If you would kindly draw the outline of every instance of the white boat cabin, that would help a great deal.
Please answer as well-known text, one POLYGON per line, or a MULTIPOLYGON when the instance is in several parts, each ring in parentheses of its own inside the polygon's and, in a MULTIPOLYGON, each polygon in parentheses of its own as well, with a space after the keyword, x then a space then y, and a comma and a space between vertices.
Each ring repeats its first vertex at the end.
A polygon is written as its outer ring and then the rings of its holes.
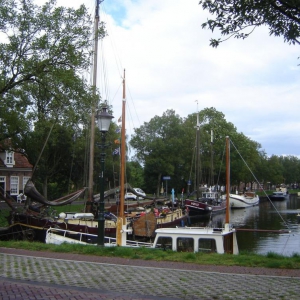
POLYGON ((196 227, 165 228, 157 229, 154 244, 154 248, 161 248, 181 252, 200 252, 225 254, 224 253, 239 254, 235 228, 229 228, 228 224, 224 228, 196 227))

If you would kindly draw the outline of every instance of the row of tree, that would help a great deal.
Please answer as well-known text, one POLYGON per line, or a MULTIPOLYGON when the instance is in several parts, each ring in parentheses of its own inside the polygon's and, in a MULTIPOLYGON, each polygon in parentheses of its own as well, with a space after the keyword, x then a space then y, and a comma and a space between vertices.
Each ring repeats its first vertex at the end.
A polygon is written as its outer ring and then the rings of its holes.
POLYGON ((160 117, 156 116, 139 128, 135 129, 135 133, 132 137, 130 144, 136 151, 135 159, 144 167, 144 187, 146 191, 159 193, 164 176, 172 177, 168 184, 169 189, 173 188, 179 193, 183 190, 195 190, 195 180, 196 172, 195 168, 196 156, 200 156, 200 184, 215 185, 225 185, 225 140, 228 135, 231 141, 230 165, 231 172, 231 185, 241 187, 241 183, 245 183, 251 188, 253 183, 259 184, 263 184, 265 188, 283 183, 295 183, 300 181, 300 159, 294 156, 274 156, 268 157, 260 144, 250 139, 243 134, 238 132, 236 127, 231 123, 226 121, 224 114, 213 108, 206 108, 200 112, 200 142, 199 153, 196 153, 196 114, 192 114, 183 119, 172 110, 168 110, 160 117), (214 137, 212 142, 211 137, 212 131, 214 137), (191 186, 187 186, 190 180, 191 186))

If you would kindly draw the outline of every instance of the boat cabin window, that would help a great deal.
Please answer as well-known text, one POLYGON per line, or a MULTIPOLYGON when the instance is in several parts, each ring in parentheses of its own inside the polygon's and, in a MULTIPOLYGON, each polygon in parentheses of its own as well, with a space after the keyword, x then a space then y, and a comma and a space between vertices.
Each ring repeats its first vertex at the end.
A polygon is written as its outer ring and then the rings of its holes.
POLYGON ((156 244, 156 248, 158 248, 162 249, 167 250, 167 249, 172 250, 172 238, 170 237, 159 237, 156 244))
POLYGON ((198 251, 201 252, 217 252, 216 243, 215 239, 200 238, 199 241, 199 247, 198 251))
POLYGON ((192 238, 180 237, 178 238, 177 239, 177 251, 182 252, 194 252, 194 239, 192 238))

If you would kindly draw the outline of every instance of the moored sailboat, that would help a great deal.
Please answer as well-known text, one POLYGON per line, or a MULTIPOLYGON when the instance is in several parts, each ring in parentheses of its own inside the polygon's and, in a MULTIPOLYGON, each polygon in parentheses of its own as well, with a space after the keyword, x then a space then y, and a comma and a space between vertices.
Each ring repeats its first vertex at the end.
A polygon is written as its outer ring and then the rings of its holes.
MULTIPOLYGON (((189 214, 189 216, 198 216, 217 213, 224 211, 226 208, 226 201, 223 200, 219 191, 213 191, 210 187, 208 191, 206 187, 204 192, 203 190, 200 198, 200 178, 199 171, 200 173, 199 160, 199 142, 200 128, 199 115, 197 112, 196 139, 196 195, 196 199, 186 199, 184 203, 185 207, 189 214)), ((211 145, 213 142, 213 137, 211 134, 211 145)), ((210 171, 213 172, 213 170, 210 171)))
MULTIPOLYGON (((229 193, 229 204, 232 209, 246 208, 249 207, 255 206, 259 204, 259 196, 253 191, 245 191, 240 193, 236 192, 236 194, 229 193)), ((230 151, 229 154, 227 155, 230 155, 230 151)), ((230 186, 226 187, 229 188, 229 187, 230 186)), ((223 198, 224 200, 224 195, 223 198)))
MULTIPOLYGON (((124 239, 121 246, 130 247, 144 247, 160 249, 169 249, 174 251, 187 252, 215 252, 221 254, 227 253, 234 254, 239 254, 236 234, 236 230, 229 224, 229 205, 227 204, 225 223, 224 228, 200 227, 187 227, 165 228, 155 229, 155 239, 153 244, 135 242, 131 243, 124 239)), ((58 244, 65 242, 83 244, 91 244, 92 239, 94 239, 93 245, 95 246, 96 236, 84 236, 84 235, 68 231, 61 231, 54 229, 48 229, 46 242, 58 244)), ((118 245, 117 241, 106 238, 105 246, 109 247, 118 245)), ((226 184, 229 188, 229 167, 226 174, 226 184)), ((227 189, 226 200, 228 204, 229 200, 229 189, 227 189)))
POLYGON ((252 192, 248 191, 250 192, 246 192, 238 194, 230 194, 230 207, 234 209, 237 208, 245 208, 255 206, 259 204, 259 196, 254 192, 252 192))

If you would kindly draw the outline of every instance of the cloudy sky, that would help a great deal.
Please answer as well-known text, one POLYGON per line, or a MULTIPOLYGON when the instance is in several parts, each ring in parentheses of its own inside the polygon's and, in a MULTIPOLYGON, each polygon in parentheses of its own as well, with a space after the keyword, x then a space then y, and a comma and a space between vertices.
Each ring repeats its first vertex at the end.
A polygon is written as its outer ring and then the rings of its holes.
MULTIPOLYGON (((300 157, 300 103, 299 99, 300 79, 300 47, 285 44, 282 38, 269 37, 267 28, 259 28, 246 40, 230 39, 216 49, 209 46, 209 38, 218 37, 220 33, 202 29, 201 25, 209 16, 198 4, 199 0, 153 0, 149 1, 135 0, 104 0, 101 5, 100 19, 106 23, 108 35, 100 46, 100 54, 106 66, 99 65, 99 85, 103 98, 107 98, 113 106, 115 121, 121 114, 122 92, 121 82, 122 70, 126 68, 127 104, 126 126, 129 132, 135 127, 139 127, 156 115, 160 116, 168 109, 174 109, 182 118, 208 107, 214 107, 225 115, 225 119, 237 127, 238 132, 242 132, 251 139, 260 143, 268 155, 296 155, 300 157)), ((58 5, 68 5, 76 7, 82 3, 86 4, 93 16, 96 0, 82 0, 64 1, 58 0, 58 5)))

